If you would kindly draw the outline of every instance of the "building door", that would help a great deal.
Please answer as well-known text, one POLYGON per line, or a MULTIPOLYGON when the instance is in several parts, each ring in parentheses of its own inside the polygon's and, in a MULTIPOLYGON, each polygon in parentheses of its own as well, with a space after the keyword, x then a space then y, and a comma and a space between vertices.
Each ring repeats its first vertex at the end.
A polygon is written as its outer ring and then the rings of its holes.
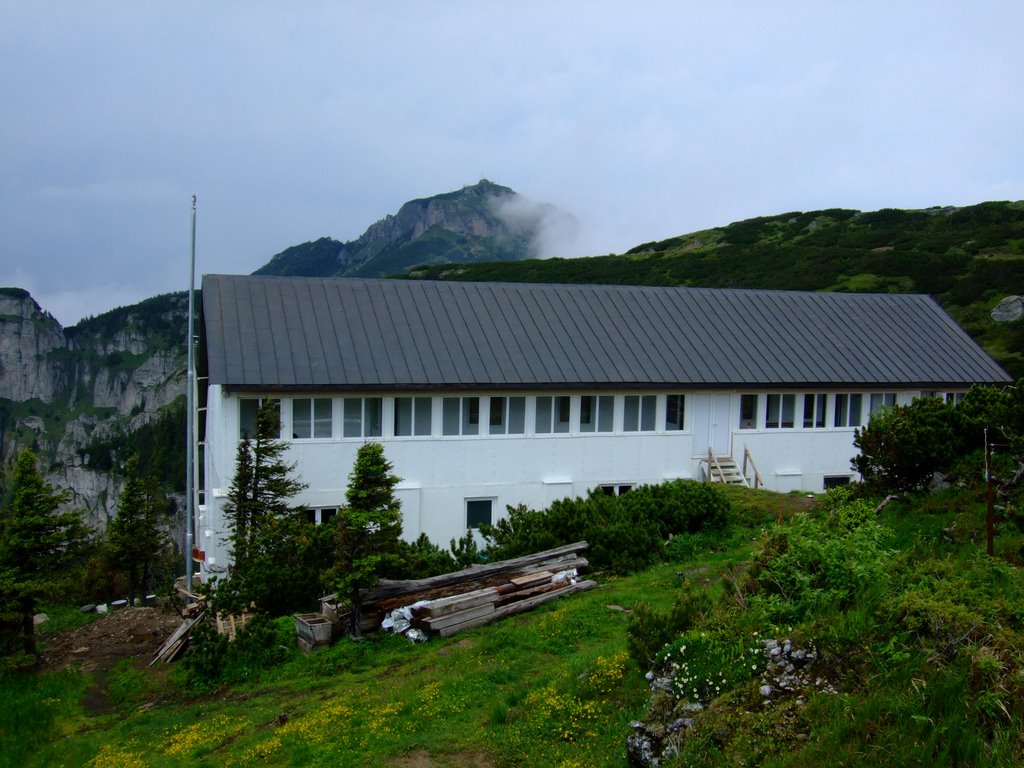
POLYGON ((730 414, 732 397, 730 393, 713 392, 694 395, 694 433, 693 449, 697 457, 705 457, 709 448, 718 456, 726 456, 731 454, 731 418, 730 414))

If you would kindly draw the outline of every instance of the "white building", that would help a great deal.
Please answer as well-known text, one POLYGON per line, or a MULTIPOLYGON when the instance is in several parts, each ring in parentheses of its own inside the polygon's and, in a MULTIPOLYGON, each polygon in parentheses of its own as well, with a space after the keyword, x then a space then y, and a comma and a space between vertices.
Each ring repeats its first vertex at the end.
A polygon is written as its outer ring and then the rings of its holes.
POLYGON ((232 480, 238 439, 252 425, 260 398, 279 399, 283 438, 307 490, 295 499, 320 520, 341 506, 357 449, 367 440, 379 441, 399 477, 405 536, 414 540, 422 531, 440 545, 522 503, 535 508, 600 487, 611 493, 675 478, 705 478, 733 459, 751 482, 755 466, 763 486, 777 491, 815 491, 852 479, 853 433, 875 409, 931 393, 953 398, 974 383, 1004 384, 1011 380, 930 297, 625 286, 437 282, 213 275, 203 278, 203 361, 206 367, 203 494, 195 540, 205 555, 204 569, 211 573, 226 566, 224 503, 232 480))

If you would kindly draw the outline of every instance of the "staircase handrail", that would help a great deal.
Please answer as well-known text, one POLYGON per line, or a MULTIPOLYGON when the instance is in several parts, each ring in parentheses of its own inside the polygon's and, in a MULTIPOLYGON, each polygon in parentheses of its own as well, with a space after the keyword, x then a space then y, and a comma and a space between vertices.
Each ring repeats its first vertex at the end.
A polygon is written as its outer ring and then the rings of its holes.
POLYGON ((763 482, 749 449, 746 444, 743 445, 744 451, 742 474, 746 480, 747 474, 747 466, 749 461, 750 466, 753 471, 754 483, 754 488, 756 489, 763 485, 763 482))

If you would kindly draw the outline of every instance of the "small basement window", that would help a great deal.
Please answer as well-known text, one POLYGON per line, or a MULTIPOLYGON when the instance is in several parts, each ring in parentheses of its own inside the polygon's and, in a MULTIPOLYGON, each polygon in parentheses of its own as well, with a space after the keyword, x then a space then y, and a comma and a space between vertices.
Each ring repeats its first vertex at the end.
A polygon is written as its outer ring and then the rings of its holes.
POLYGON ((835 475, 831 476, 824 476, 823 481, 823 487, 826 491, 830 489, 849 485, 852 479, 850 476, 844 475, 835 475))
POLYGON ((467 529, 477 529, 482 525, 488 525, 492 524, 492 512, 494 499, 466 499, 466 525, 467 529))

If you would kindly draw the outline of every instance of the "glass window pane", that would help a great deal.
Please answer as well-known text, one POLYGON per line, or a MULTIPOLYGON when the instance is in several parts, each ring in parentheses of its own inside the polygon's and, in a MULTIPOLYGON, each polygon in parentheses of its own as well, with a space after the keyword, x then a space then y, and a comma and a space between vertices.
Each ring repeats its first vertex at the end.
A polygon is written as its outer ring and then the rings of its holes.
POLYGON ((412 398, 404 397, 395 398, 394 405, 394 432, 395 436, 412 436, 412 417, 413 403, 412 398))
POLYGON ((611 432, 614 427, 614 396, 601 396, 598 400, 598 421, 597 428, 599 432, 611 432))
POLYGON ((535 418, 535 433, 540 434, 550 433, 552 430, 552 398, 548 396, 543 397, 537 397, 535 400, 536 413, 535 418))
POLYGON ((781 396, 782 403, 781 426, 784 428, 793 428, 795 424, 795 394, 786 394, 781 396))
POLYGON ((426 397, 419 397, 414 399, 415 409, 414 417, 415 421, 414 434, 418 436, 428 436, 432 434, 432 398, 426 397))
POLYGON ((776 394, 770 394, 766 396, 766 419, 765 426, 768 428, 779 428, 781 405, 780 396, 776 394))
POLYGON ((850 407, 850 412, 848 426, 861 426, 862 414, 862 394, 858 393, 849 395, 850 407))
POLYGON ((462 398, 462 434, 469 435, 475 435, 479 433, 479 397, 462 398))
POLYGON ((255 398, 244 398, 239 400, 239 438, 248 437, 253 438, 256 433, 256 415, 259 405, 259 400, 255 398))
POLYGON ((746 394, 741 395, 740 408, 740 429, 753 429, 757 427, 757 421, 758 417, 757 410, 757 402, 758 396, 753 394, 746 394))
POLYGON ((313 437, 318 438, 331 438, 333 435, 333 404, 331 399, 327 398, 318 398, 313 401, 314 420, 313 431, 313 437))
POLYGON ((639 430, 639 404, 640 400, 639 396, 631 395, 626 395, 624 399, 623 430, 627 432, 633 432, 639 430))
POLYGON ((382 398, 364 398, 364 437, 378 437, 382 435, 382 398))
POLYGON ((358 398, 345 398, 343 402, 343 416, 344 420, 343 433, 344 437, 362 437, 362 400, 358 398))
POLYGON ((307 398, 292 399, 292 435, 293 439, 309 439, 312 435, 311 401, 307 398))
POLYGON ((837 394, 835 397, 834 427, 842 427, 846 426, 848 415, 848 400, 849 396, 846 394, 837 394))
POLYGON ((491 518, 493 499, 479 499, 475 500, 466 500, 467 529, 479 528, 482 523, 488 525, 492 523, 491 518))
POLYGON ((558 396, 554 398, 555 402, 556 419, 554 429, 555 433, 568 433, 570 428, 571 400, 570 396, 558 396))
POLYGON ((680 394, 669 394, 666 399, 666 420, 665 429, 671 431, 678 431, 684 429, 685 396, 680 394))
POLYGON ((593 432, 595 428, 595 416, 594 411, 596 398, 592 396, 583 395, 580 399, 580 432, 593 432))
POLYGON ((525 430, 525 397, 510 397, 508 400, 508 434, 524 434, 525 430))
POLYGON ((641 431, 654 431, 656 422, 656 411, 657 399, 655 395, 646 395, 641 398, 641 418, 640 427, 641 431))
POLYGON ((505 416, 505 397, 489 397, 489 428, 490 434, 504 434, 506 431, 505 416))
POLYGON ((460 414, 459 410, 460 406, 460 398, 453 398, 447 397, 442 399, 442 435, 459 435, 460 414))

